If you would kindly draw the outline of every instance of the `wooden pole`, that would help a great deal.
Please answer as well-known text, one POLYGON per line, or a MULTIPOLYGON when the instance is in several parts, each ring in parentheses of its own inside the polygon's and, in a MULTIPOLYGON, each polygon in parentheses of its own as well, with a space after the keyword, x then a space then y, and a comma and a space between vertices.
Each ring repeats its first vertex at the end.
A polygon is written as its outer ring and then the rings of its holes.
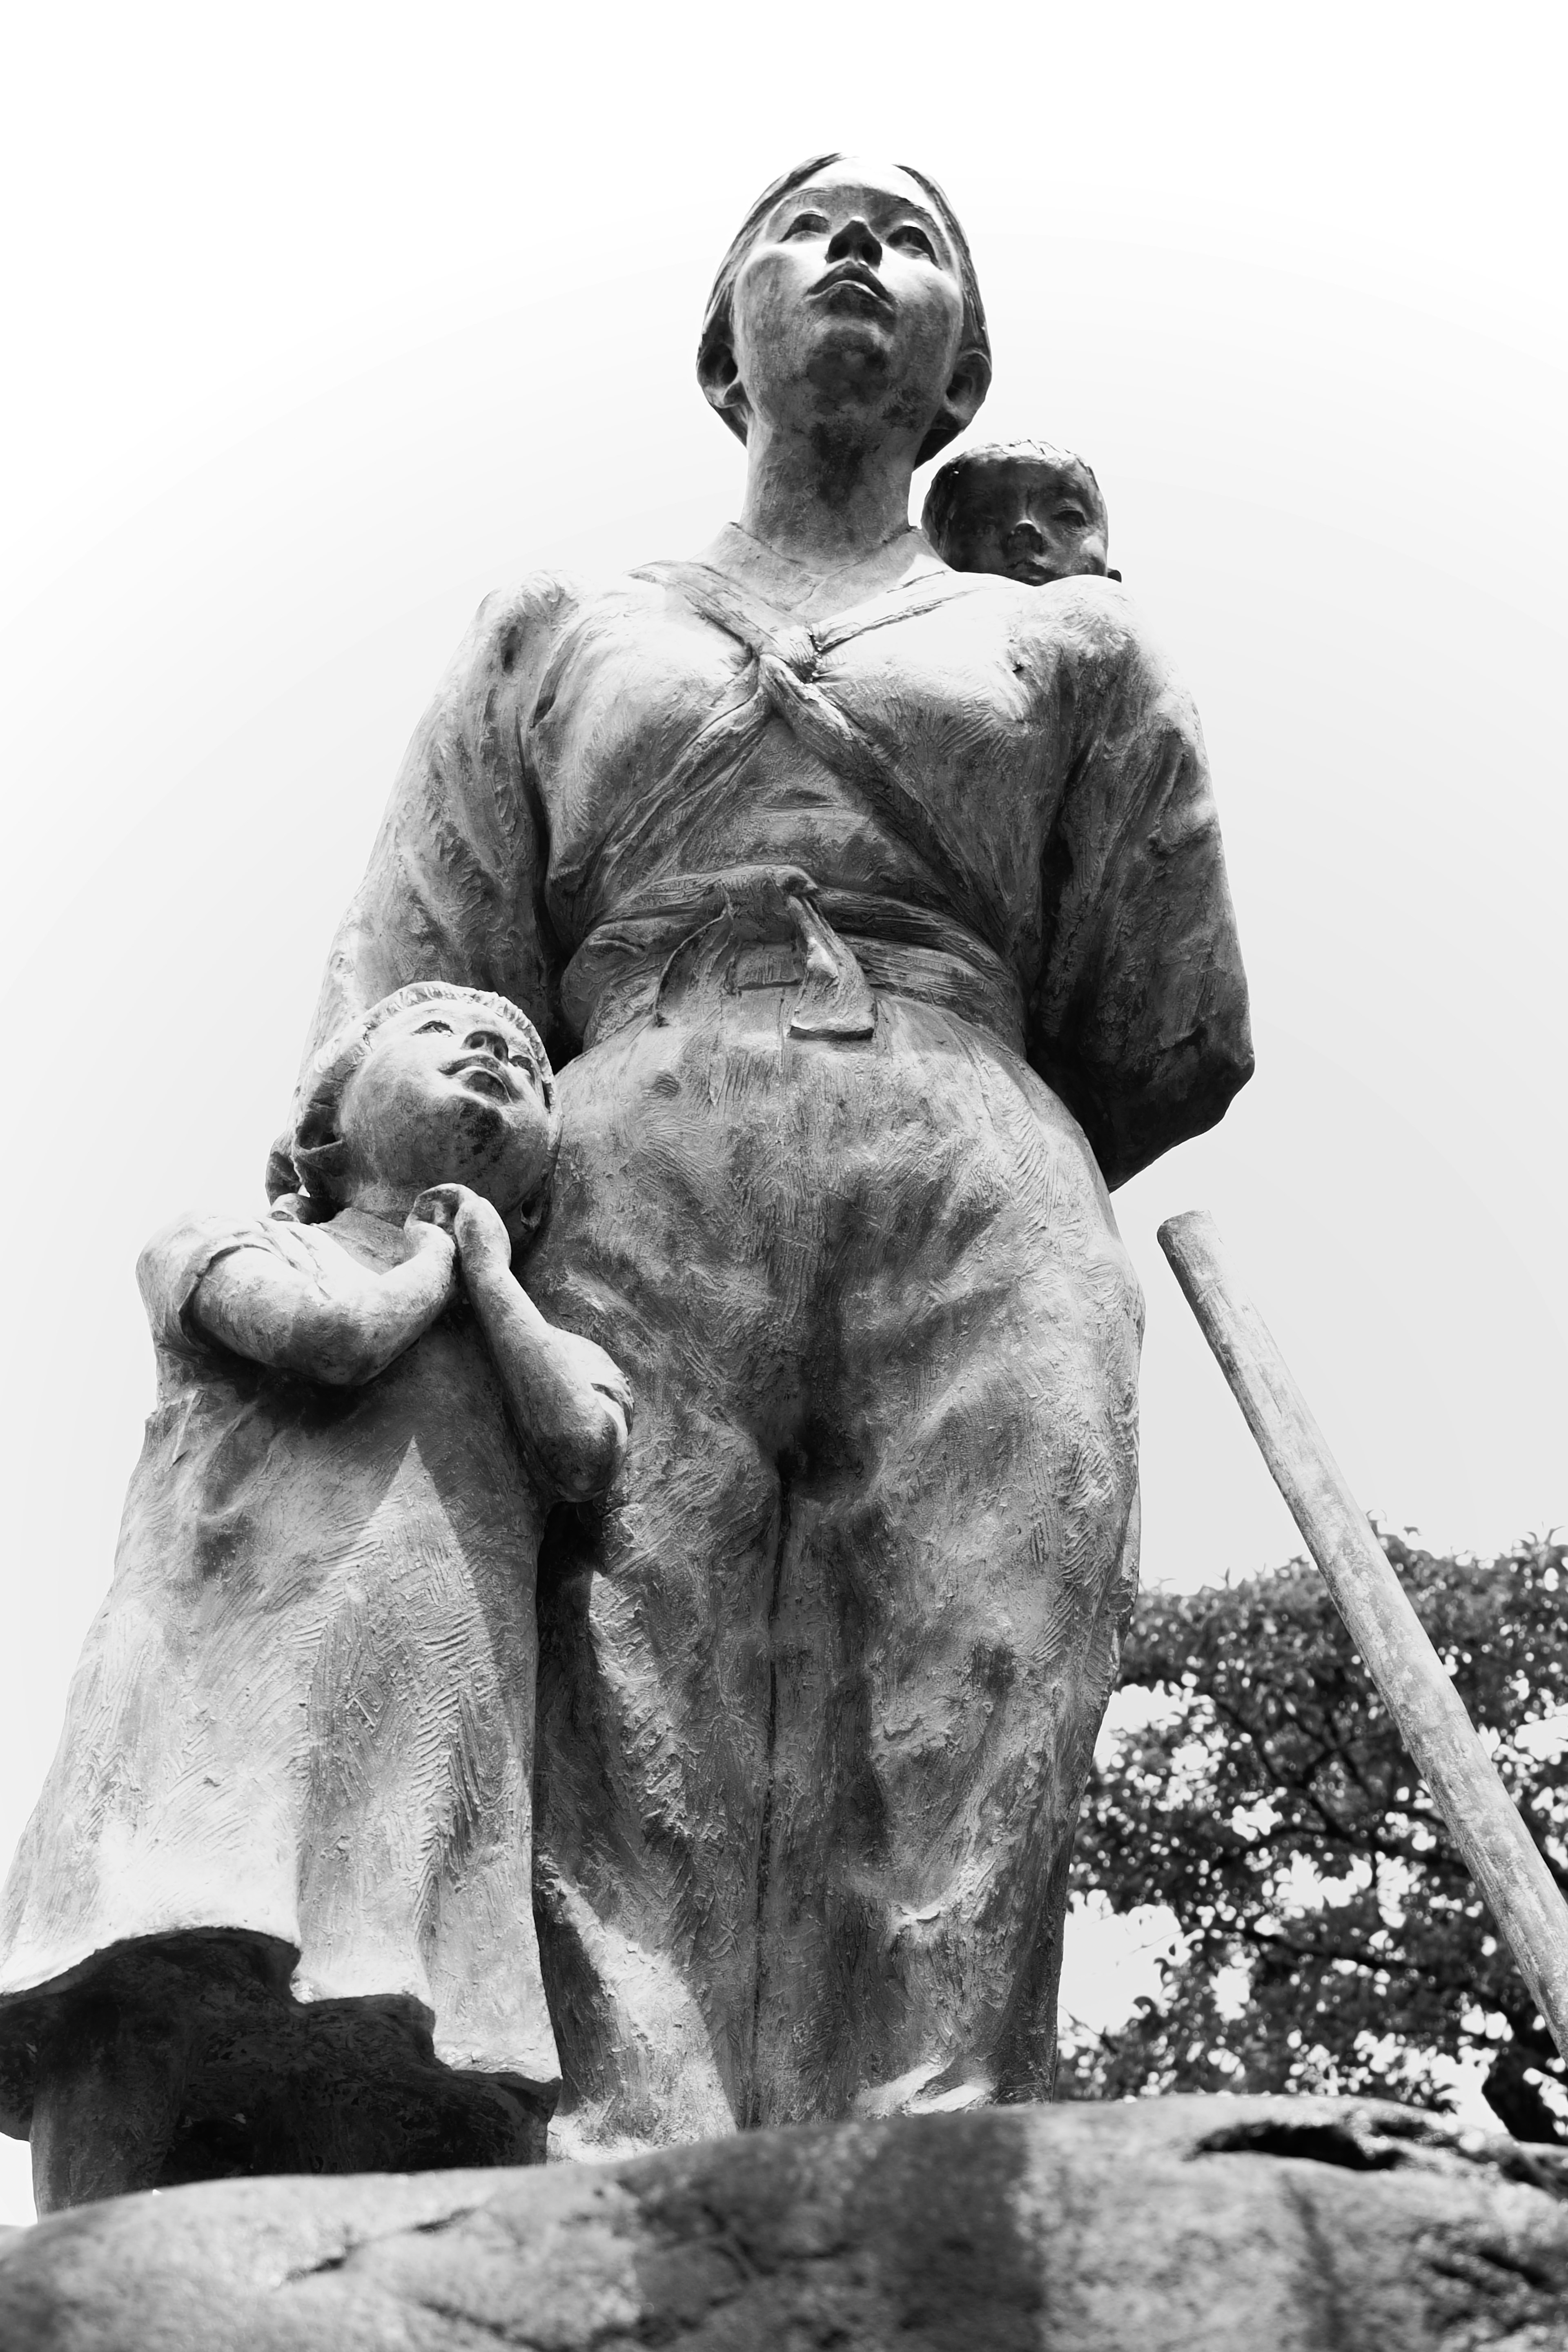
POLYGON ((1212 1216, 1194 1211, 1163 1223, 1157 1236, 1372 1677, 1500 1926, 1560 2052, 1568 2058, 1568 1906, 1504 1786, 1416 1613, 1350 1489, 1274 1340, 1236 1276, 1212 1216))

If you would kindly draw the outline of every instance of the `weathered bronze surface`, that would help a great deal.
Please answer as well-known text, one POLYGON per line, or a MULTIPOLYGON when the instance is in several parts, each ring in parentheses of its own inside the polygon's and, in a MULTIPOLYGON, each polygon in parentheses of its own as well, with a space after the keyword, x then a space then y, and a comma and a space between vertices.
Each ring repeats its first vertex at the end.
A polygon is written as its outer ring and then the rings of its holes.
POLYGON ((532 1025, 499 998, 420 986, 347 1024, 304 1088, 294 1145, 323 1219, 183 1217, 150 1243, 139 1269, 158 1362, 158 1397, 126 1507, 114 1578, 73 1683, 61 1747, 5 1888, 0 2007, 0 2116, 31 2137, 38 2207, 226 2173, 520 2161, 541 2153, 558 2075, 531 1921, 531 1778, 535 1658, 534 1564, 548 1502, 595 1493, 615 1475, 628 1403, 619 1373, 592 1343, 549 1328, 509 1270, 513 1244, 542 1213, 558 1136, 552 1077, 532 1025))
MULTIPOLYGON (((512 1873, 472 1946, 419 1927, 420 1976, 376 1960, 353 1993, 406 2000, 421 2059, 545 2101, 558 2054, 562 2150, 632 2148, 749 2126, 1040 2097, 1051 2084, 1064 1891, 1074 1818, 1136 1581, 1138 1293, 1107 1190, 1220 1116, 1251 1067, 1244 982, 1197 719, 1113 581, 956 572, 908 521, 911 474, 976 415, 991 372, 984 310, 963 233, 935 185, 909 172, 829 155, 775 183, 745 220, 716 280, 698 352, 703 393, 746 446, 742 514, 697 556, 596 584, 544 573, 484 604, 409 751, 364 879, 334 942, 310 1053, 411 982, 495 991, 532 1017, 555 1055, 561 1143, 551 1209, 521 1262, 538 1360, 584 1342, 564 1454, 542 1438, 540 1383, 514 1390, 457 1220, 465 1301, 452 1305, 437 1244, 386 1220, 458 1169, 415 1151, 346 1212, 306 1133, 274 1184, 303 1194, 272 1258, 303 1268, 374 1221, 431 1327, 363 1389, 375 1427, 433 1348, 456 1353, 405 1405, 406 1445, 451 1451, 451 1516, 514 1560, 505 1638, 442 1654, 423 1587, 407 1635, 367 1622, 367 1689, 395 1652, 474 1724, 471 1751, 512 1780, 463 1781, 463 1835, 512 1873), (591 1492, 616 1472, 603 1506, 556 1507, 542 1535, 535 1723, 531 1568, 546 1499, 591 1492), (479 1385, 504 1390, 532 1464, 520 1469, 479 1385), (444 2041, 445 2020, 489 2000, 518 2022, 444 2041), (531 1739, 539 1978, 525 1891, 531 1739)), ((400 1885, 401 1798, 376 1792, 381 1732, 355 1727, 350 1674, 331 1720, 289 1729, 332 1786, 368 1740, 364 1804, 341 1825, 355 1903, 400 1885)), ((302 1900, 319 1852, 287 1840, 259 1914, 198 1870, 175 1926, 253 1934, 280 1988, 315 1965, 302 1900)), ((243 1604, 189 1672, 244 1738, 267 1622, 243 1604)), ((156 1671, 141 1656, 90 1653, 85 1666, 157 1780, 156 1671)), ((38 1943, 58 1970, 162 1932, 134 1868, 78 1937, 38 1943)), ((195 1843, 249 1804, 227 1747, 205 1797, 189 1783, 195 1843)), ((168 1573, 188 1578, 196 1615, 227 1588, 180 1513, 168 1573)), ((398 1585, 425 1501, 388 1513, 374 1591, 398 1585)), ((70 1836, 37 1832, 16 1895, 72 1866, 70 1836)), ((270 2168, 242 2114, 209 2170, 270 2168)), ((325 1504, 307 1481, 288 1540, 310 1557, 325 1504)), ((392 2131, 374 2159, 331 2144, 312 2162, 410 2162, 392 2131)), ((440 1880, 439 1919, 472 1889, 464 1865, 440 1880)), ((179 2001, 140 1987, 141 2014, 178 2020, 179 2001)), ((256 1523, 258 1572, 282 1538, 256 1523)))
POLYGON ((544 575, 485 605, 413 748, 330 965, 320 1024, 405 978, 440 971, 516 995, 559 1044, 564 1139, 553 1212, 527 1276, 546 1313, 615 1353, 638 1401, 627 1466, 602 1520, 562 1531, 542 1599, 538 1791, 543 1951, 563 2053, 567 2145, 1044 2093, 1051 2079, 1063 1879, 1077 1803, 1135 1580, 1138 1291, 1104 1190, 1218 1117, 1250 1067, 1244 986, 1197 721, 1116 586, 1090 577, 1041 590, 951 571, 907 520, 911 468, 978 406, 990 361, 969 258, 947 206, 910 174, 832 158, 768 192, 721 268, 700 350, 704 391, 747 443, 742 513, 700 557, 596 587, 544 575))
POLYGON ((1109 515, 1097 478, 1083 458, 1038 441, 979 446, 945 463, 932 481, 922 509, 921 528, 938 553, 957 571, 994 573, 1036 587, 1072 577, 1122 577, 1108 566, 1109 515))

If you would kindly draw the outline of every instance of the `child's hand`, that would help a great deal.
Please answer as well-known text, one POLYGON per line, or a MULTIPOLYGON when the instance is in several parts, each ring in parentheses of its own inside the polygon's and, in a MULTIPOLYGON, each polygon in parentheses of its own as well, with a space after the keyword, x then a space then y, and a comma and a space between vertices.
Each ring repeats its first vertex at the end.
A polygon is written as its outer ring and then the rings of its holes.
POLYGON ((430 1189, 418 1196, 404 1223, 403 1231, 415 1254, 444 1259, 450 1286, 455 1287, 458 1275, 458 1254, 455 1232, 456 1195, 462 1188, 447 1186, 430 1189))
POLYGON ((460 1262, 466 1274, 481 1273, 498 1276, 510 1276, 512 1249, 511 1238, 499 1211, 479 1194, 460 1187, 461 1197, 456 1223, 456 1237, 460 1262))
POLYGON ((405 1222, 405 1234, 416 1244, 422 1237, 416 1232, 416 1225, 426 1225, 454 1239, 457 1211, 464 1188, 451 1183, 429 1187, 416 1197, 405 1222))
POLYGON ((466 1272, 510 1273, 512 1243, 500 1213, 479 1194, 458 1183, 431 1188, 417 1199, 410 1217, 428 1217, 454 1236, 459 1261, 466 1272))

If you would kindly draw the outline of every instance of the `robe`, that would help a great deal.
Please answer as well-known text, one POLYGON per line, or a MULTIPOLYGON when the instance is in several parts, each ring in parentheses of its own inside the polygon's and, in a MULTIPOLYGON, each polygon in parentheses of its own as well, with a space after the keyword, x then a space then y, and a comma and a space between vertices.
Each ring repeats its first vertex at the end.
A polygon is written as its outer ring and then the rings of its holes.
POLYGON ((315 1034, 408 980, 443 978, 502 992, 528 1009, 564 1065, 558 1198, 526 1278, 553 1319, 595 1337, 630 1373, 637 1406, 627 1465, 606 1509, 563 1530, 542 1601, 537 1904, 572 2145, 625 2147, 756 2122, 1047 2093, 1071 1829, 1136 1576, 1136 1364, 1142 1308, 1106 1191, 1219 1117, 1251 1067, 1245 983, 1198 721, 1113 583, 1080 579, 1039 589, 951 572, 931 557, 889 591, 807 628, 711 565, 660 565, 595 591, 552 574, 486 604, 416 740, 331 960, 315 1034))

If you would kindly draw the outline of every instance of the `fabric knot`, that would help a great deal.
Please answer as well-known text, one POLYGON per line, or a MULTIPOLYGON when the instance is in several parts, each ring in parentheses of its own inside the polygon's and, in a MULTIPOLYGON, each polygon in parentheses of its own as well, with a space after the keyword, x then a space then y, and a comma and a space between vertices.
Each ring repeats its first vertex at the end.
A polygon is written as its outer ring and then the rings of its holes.
MULTIPOLYGON (((758 656, 757 683, 759 697, 789 724, 795 724, 803 712, 820 711, 830 727, 835 719, 822 690, 810 675, 816 665, 815 650, 808 642, 794 646, 792 659, 774 648, 764 649, 758 656)), ((791 632, 798 640, 804 633, 791 632)))
POLYGON ((818 657, 817 647, 812 632, 805 626, 790 626, 777 632, 771 650, 801 681, 809 681, 815 677, 818 657))

